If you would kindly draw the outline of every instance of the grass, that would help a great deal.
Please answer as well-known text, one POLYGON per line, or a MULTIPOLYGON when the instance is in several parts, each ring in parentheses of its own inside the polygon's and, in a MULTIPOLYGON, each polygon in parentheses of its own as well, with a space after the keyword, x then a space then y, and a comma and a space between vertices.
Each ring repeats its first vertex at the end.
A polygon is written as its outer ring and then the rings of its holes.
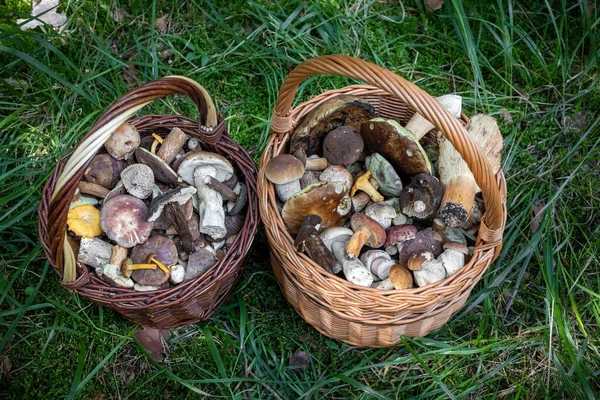
MULTIPOLYGON (((43 27, 23 33, 13 23, 30 9, 26 0, 7 0, 0 5, 0 322, 0 393, 3 398, 188 398, 208 395, 228 398, 593 398, 600 390, 600 179, 599 10, 588 11, 584 3, 562 1, 481 3, 448 1, 441 10, 430 13, 420 1, 395 2, 191 1, 63 1, 61 8, 71 20, 61 33, 43 27), (116 315, 62 289, 37 244, 35 212, 41 189, 58 159, 69 151, 109 104, 139 83, 170 74, 186 74, 205 85, 228 120, 230 134, 258 158, 267 137, 271 112, 282 80, 295 64, 312 57, 332 53, 348 54, 380 64, 404 76, 436 96, 450 91, 463 95, 467 113, 486 112, 498 117, 505 137, 504 171, 508 182, 508 219, 503 252, 473 291, 466 305, 444 327, 424 338, 404 338, 401 347, 382 349, 355 348, 320 335, 297 315, 281 295, 266 259, 266 239, 260 231, 249 254, 246 272, 236 291, 209 322, 172 330, 167 359, 156 364, 133 339, 134 325, 116 315), (287 366, 293 352, 298 348, 307 353, 310 363, 303 369, 287 366), (538 231, 531 232, 532 208, 537 201, 546 202, 538 231), (169 14, 164 25, 155 22, 165 14, 169 14)), ((300 88, 297 101, 351 82, 345 78, 315 77, 300 88)), ((148 111, 196 115, 191 103, 178 97, 153 103, 148 111)))

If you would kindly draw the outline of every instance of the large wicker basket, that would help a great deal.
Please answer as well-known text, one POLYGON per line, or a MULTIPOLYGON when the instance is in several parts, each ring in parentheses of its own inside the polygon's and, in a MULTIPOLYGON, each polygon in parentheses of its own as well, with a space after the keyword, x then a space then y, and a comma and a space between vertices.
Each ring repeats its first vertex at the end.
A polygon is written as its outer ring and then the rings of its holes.
POLYGON ((286 298, 302 317, 324 335, 358 346, 384 347, 397 344, 403 336, 423 336, 443 325, 465 302, 474 286, 500 252, 506 215, 506 186, 502 172, 494 175, 490 166, 464 128, 464 120, 455 118, 432 97, 420 88, 388 70, 364 61, 344 56, 324 56, 305 61, 289 73, 280 90, 272 120, 272 131, 262 157, 257 184, 261 217, 265 226, 271 253, 272 268, 286 298), (450 141, 466 161, 482 191, 486 209, 479 232, 473 256, 468 264, 458 272, 439 282, 422 287, 399 291, 388 291, 357 286, 324 270, 303 254, 296 252, 292 238, 286 229, 277 207, 273 184, 265 178, 264 167, 270 159, 287 150, 287 145, 293 130, 306 114, 323 101, 341 94, 349 94, 360 97, 373 105, 377 115, 406 123, 416 110, 435 125, 450 141), (316 74, 339 75, 364 81, 373 86, 355 85, 325 92, 291 109, 296 92, 302 81, 316 74))
POLYGON ((97 304, 111 308, 130 320, 145 326, 164 329, 181 326, 205 320, 218 309, 232 291, 242 271, 244 258, 252 242, 259 221, 256 200, 256 166, 246 151, 227 136, 223 118, 217 114, 213 102, 204 88, 194 81, 184 77, 170 76, 146 84, 127 93, 120 98, 99 118, 73 151, 59 161, 55 170, 43 189, 41 202, 38 209, 39 219, 39 236, 47 258, 60 277, 62 285, 97 304), (178 127, 187 134, 201 140, 203 148, 219 153, 229 159, 248 188, 248 202, 245 223, 236 240, 223 257, 203 275, 170 288, 147 292, 140 292, 110 286, 94 274, 90 274, 87 267, 76 262, 76 251, 67 239, 66 223, 69 205, 89 163, 94 156, 103 150, 103 145, 114 129, 127 120, 139 130, 142 137, 154 133, 164 136, 174 127, 178 127), (133 114, 152 101, 173 94, 181 94, 187 96, 198 106, 199 120, 177 115, 145 115, 129 121, 133 114), (76 268, 76 279, 66 283, 62 278, 66 268, 76 268))

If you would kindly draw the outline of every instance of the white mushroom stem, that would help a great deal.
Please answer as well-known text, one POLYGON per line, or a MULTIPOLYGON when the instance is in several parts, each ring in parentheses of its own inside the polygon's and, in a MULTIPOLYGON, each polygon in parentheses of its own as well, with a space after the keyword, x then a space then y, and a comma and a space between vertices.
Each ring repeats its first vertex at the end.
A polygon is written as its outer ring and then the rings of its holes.
POLYGON ((392 283, 390 278, 389 277, 385 279, 380 281, 374 282, 370 287, 375 288, 383 290, 394 290, 395 288, 392 283))
POLYGON ((443 253, 439 255, 437 259, 442 263, 445 269, 448 276, 454 273, 463 267, 465 263, 465 255, 461 252, 450 249, 446 249, 443 253))
POLYGON ((365 265, 356 258, 347 258, 345 252, 345 243, 337 241, 332 244, 332 251, 337 260, 342 264, 344 275, 348 281, 356 285, 369 287, 373 282, 373 276, 369 270, 365 266, 365 265))
POLYGON ((296 193, 301 190, 300 180, 296 180, 286 184, 275 184, 275 191, 278 197, 282 202, 286 202, 290 198, 296 193))
POLYGON ((436 259, 432 260, 423 262, 421 270, 413 271, 414 280, 419 287, 442 280, 447 277, 446 271, 442 262, 436 259))
MULTIPOLYGON (((405 128, 411 131, 415 136, 419 140, 435 127, 430 121, 424 118, 421 114, 415 113, 405 126, 405 128)), ((459 118, 461 115, 461 106, 462 100, 461 96, 449 94, 435 98, 436 100, 444 106, 454 117, 459 118)))
POLYGON ((79 252, 78 254, 77 261, 95 268, 100 268, 109 263, 112 255, 112 245, 98 238, 86 239, 88 238, 82 238, 80 242, 79 252))
POLYGON ((204 182, 204 178, 208 175, 216 178, 217 172, 216 167, 210 166, 203 166, 195 169, 194 174, 194 182, 197 189, 198 205, 198 209, 200 220, 199 231, 210 236, 215 239, 222 239, 226 236, 225 221, 225 214, 222 205, 223 202, 221 194, 210 188, 204 182))
POLYGON ((426 204, 422 201, 420 200, 418 200, 413 203, 414 210, 417 214, 418 213, 424 212, 426 208, 426 204))

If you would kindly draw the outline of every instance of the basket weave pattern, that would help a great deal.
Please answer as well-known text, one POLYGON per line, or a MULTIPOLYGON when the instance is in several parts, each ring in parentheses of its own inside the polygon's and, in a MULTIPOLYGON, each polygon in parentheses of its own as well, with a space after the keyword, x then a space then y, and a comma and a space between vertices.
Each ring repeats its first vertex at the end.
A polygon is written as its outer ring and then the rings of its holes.
POLYGON ((64 287, 100 305, 112 308, 126 318, 142 325, 161 329, 172 328, 206 320, 226 299, 233 289, 242 271, 244 258, 252 242, 259 221, 256 198, 256 166, 246 151, 227 137, 223 118, 215 112, 211 98, 201 86, 188 78, 172 76, 153 81, 129 92, 116 101, 96 122, 74 150, 59 161, 55 170, 43 189, 41 202, 38 208, 39 222, 39 236, 47 258, 62 279, 67 263, 76 263, 77 278, 71 282, 60 282, 64 287), (76 253, 67 240, 66 223, 69 205, 91 159, 102 150, 104 143, 116 127, 127 120, 139 130, 142 137, 155 133, 165 137, 171 129, 177 127, 190 136, 201 140, 203 148, 220 154, 228 158, 248 188, 248 202, 244 226, 225 256, 202 275, 171 288, 147 292, 141 292, 110 286, 96 275, 89 273, 88 268, 75 261, 76 253), (147 115, 130 120, 131 115, 153 100, 174 94, 182 94, 190 98, 197 106, 200 116, 199 120, 177 115, 147 115))
POLYGON ((367 62, 344 56, 325 56, 310 60, 296 67, 287 77, 281 88, 272 120, 272 132, 262 156, 257 185, 261 217, 264 223, 271 252, 271 262, 274 273, 287 300, 306 321, 327 336, 355 345, 377 347, 396 345, 403 336, 423 336, 443 325, 465 302, 474 286, 500 252, 506 215, 506 186, 502 172, 494 175, 489 164, 482 156, 476 145, 463 127, 464 121, 455 118, 431 96, 413 84, 387 70, 367 62), (340 94, 354 95, 372 104, 379 116, 398 120, 405 124, 416 110, 435 125, 447 137, 469 165, 482 192, 486 207, 472 259, 458 272, 443 280, 423 287, 399 291, 388 291, 357 286, 343 279, 328 273, 304 254, 297 253, 277 207, 273 184, 265 178, 264 167, 272 157, 285 152, 292 132, 305 115, 322 102, 340 94), (291 109, 291 105, 298 87, 303 80, 319 73, 333 75, 341 75, 365 81, 371 85, 355 85, 325 92, 291 109))

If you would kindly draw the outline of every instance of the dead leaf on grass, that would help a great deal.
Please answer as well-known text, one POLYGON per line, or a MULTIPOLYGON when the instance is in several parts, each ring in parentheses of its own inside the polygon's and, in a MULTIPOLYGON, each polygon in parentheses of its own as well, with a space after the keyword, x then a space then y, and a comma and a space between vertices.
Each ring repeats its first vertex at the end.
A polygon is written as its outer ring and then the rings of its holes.
POLYGON ((292 356, 289 361, 288 365, 292 367, 297 367, 294 369, 304 369, 308 366, 310 359, 310 358, 307 353, 301 350, 302 349, 297 349, 292 356))
POLYGON ((60 28, 67 22, 67 18, 64 14, 56 12, 56 10, 60 4, 60 0, 42 0, 33 4, 31 15, 37 18, 32 20, 26 19, 17 19, 16 23, 19 24, 25 23, 20 27, 22 31, 29 30, 41 25, 48 24, 56 28, 60 28))
POLYGON ((163 353, 166 353, 166 349, 163 344, 163 339, 168 341, 170 334, 168 330, 143 327, 143 329, 138 329, 134 334, 135 337, 139 342, 150 354, 153 359, 158 362, 163 361, 163 353))
POLYGON ((163 33, 167 33, 168 29, 168 14, 165 14, 155 20, 155 28, 157 32, 163 34, 163 33))
POLYGON ((127 68, 123 68, 123 77, 126 82, 130 85, 134 84, 138 84, 140 82, 135 65, 131 64, 127 68))
POLYGON ((130 15, 124 8, 117 8, 112 12, 112 16, 115 21, 120 23, 121 22, 125 21, 130 15))
POLYGON ((544 207, 546 206, 545 200, 538 200, 533 204, 532 211, 533 213, 531 227, 531 232, 533 233, 537 232, 542 221, 544 217, 545 213, 544 207))
POLYGON ((444 1, 442 0, 427 0, 427 6, 430 10, 434 11, 439 9, 443 7, 444 1))

